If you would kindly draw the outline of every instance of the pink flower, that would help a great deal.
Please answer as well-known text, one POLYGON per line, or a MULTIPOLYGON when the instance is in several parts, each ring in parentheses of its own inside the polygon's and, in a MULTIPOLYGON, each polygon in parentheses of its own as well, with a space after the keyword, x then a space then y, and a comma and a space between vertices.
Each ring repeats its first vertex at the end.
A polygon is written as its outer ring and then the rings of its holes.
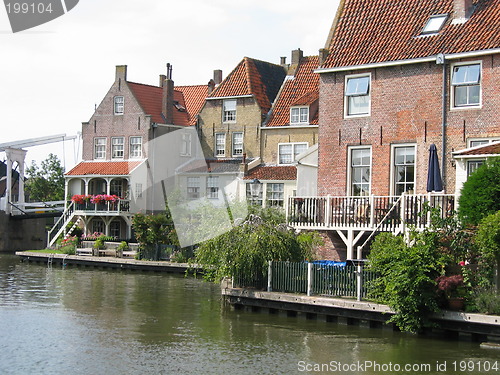
POLYGON ((466 264, 466 262, 464 261, 460 261, 459 264, 461 266, 465 266, 466 264))

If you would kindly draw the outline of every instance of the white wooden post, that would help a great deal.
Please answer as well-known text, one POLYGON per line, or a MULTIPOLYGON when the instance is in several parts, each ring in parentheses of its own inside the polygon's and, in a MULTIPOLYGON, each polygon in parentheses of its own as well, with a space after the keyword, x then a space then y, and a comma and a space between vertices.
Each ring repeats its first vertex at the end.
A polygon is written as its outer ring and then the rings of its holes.
POLYGON ((375 217, 375 213, 374 196, 372 193, 370 196, 370 227, 374 227, 375 217))
POLYGON ((326 209, 325 222, 325 226, 328 227, 331 220, 331 198, 329 194, 327 197, 326 205, 327 203, 326 209))
POLYGON ((268 292, 272 292, 272 261, 271 259, 268 263, 268 283, 267 290, 268 292))
POLYGON ((401 222, 400 229, 401 227, 401 232, 403 235, 405 231, 406 207, 406 194, 403 192, 401 196, 401 201, 400 205, 401 209, 400 216, 401 222))
POLYGON ((362 273, 363 267, 362 269, 361 263, 356 266, 356 278, 357 282, 356 287, 356 291, 357 301, 361 301, 362 299, 363 276, 362 273))
POLYGON ((309 262, 308 265, 308 272, 307 277, 308 281, 307 288, 307 296, 311 296, 313 293, 313 263, 309 262))

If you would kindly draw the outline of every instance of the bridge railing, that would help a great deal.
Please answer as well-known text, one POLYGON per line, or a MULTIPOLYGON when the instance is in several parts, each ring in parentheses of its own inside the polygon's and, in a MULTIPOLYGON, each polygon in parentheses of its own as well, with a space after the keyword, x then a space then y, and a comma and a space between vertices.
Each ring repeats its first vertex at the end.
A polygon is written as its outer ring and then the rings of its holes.
POLYGON ((53 212, 63 212, 64 210, 65 200, 61 201, 57 201, 37 202, 25 202, 21 203, 17 202, 8 202, 12 208, 12 215, 40 214, 48 213, 53 212))

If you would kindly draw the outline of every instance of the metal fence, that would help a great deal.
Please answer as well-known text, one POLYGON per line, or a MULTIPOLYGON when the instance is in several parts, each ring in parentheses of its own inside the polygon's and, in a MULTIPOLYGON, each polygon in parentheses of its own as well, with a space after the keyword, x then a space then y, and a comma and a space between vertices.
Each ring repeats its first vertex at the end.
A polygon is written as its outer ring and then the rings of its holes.
POLYGON ((254 272, 250 275, 236 275, 233 279, 233 287, 248 287, 276 292, 294 293, 335 297, 354 297, 359 300, 368 296, 367 283, 374 280, 379 276, 362 266, 348 265, 344 262, 321 261, 313 262, 270 261, 267 273, 260 270, 254 272))

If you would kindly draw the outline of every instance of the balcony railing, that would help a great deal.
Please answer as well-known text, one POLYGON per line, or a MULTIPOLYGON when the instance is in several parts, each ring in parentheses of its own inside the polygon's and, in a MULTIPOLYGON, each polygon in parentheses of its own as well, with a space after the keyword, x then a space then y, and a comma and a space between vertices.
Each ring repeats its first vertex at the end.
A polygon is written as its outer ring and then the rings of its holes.
POLYGON ((94 203, 90 202, 78 203, 75 202, 74 208, 75 212, 78 211, 83 211, 87 213, 97 213, 101 214, 106 213, 118 213, 116 214, 124 213, 128 213, 130 209, 130 200, 121 200, 113 202, 112 201, 108 201, 100 203, 94 203))
POLYGON ((403 232, 406 225, 411 225, 417 228, 424 228, 430 224, 430 211, 424 211, 424 207, 437 208, 443 218, 454 212, 455 204, 455 195, 431 194, 414 195, 404 194, 400 196, 346 196, 290 197, 287 212, 287 220, 290 225, 299 229, 344 229, 375 230, 393 232, 403 232))

